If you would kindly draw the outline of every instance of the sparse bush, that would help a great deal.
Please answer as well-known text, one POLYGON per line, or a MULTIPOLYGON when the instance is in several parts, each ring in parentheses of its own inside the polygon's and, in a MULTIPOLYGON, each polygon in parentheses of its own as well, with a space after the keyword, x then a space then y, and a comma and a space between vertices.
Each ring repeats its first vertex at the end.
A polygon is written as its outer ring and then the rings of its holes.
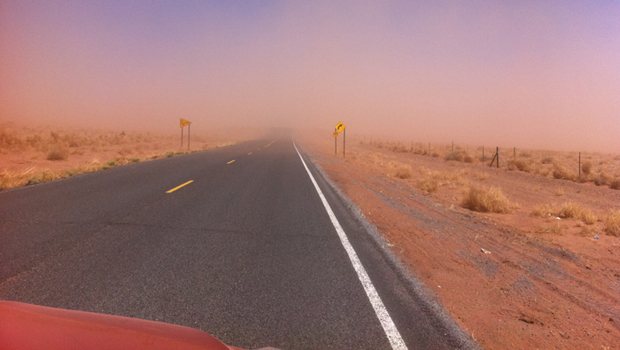
POLYGON ((132 163, 136 163, 140 161, 140 159, 138 158, 132 158, 131 161, 132 163))
POLYGON ((174 156, 174 152, 170 151, 166 152, 165 156, 168 157, 172 157, 174 156))
POLYGON ((424 177, 416 182, 416 187, 421 190, 427 193, 431 193, 435 192, 438 188, 439 185, 437 180, 436 180, 431 177, 424 177))
POLYGON ((474 159, 474 158, 467 154, 465 154, 463 161, 466 163, 473 163, 474 159))
POLYGON ((462 201, 461 205, 465 208, 469 209, 473 211, 483 212, 508 213, 512 211, 512 206, 508 199, 503 194, 500 188, 488 188, 474 186, 470 187, 462 201))
POLYGON ((555 191, 555 195, 558 196, 563 196, 564 194, 564 190, 561 188, 557 188, 555 191))
POLYGON ((608 214, 605 220, 605 230, 607 234, 614 236, 620 236, 620 210, 613 210, 612 208, 608 214))
POLYGON ((574 176, 567 171, 562 165, 558 163, 554 163, 553 176, 556 179, 561 179, 574 180, 574 176))
POLYGON ((508 163, 508 167, 510 170, 514 170, 515 168, 521 171, 530 172, 532 172, 532 167, 530 162, 522 159, 511 159, 508 163))
POLYGON ((449 153, 445 158, 446 161, 456 161, 463 162, 465 156, 464 152, 457 151, 455 152, 449 153))
POLYGON ((620 190, 620 179, 614 179, 610 184, 610 188, 616 190, 620 190))
POLYGON ((594 178, 594 182, 596 186, 607 185, 611 180, 610 176, 603 172, 601 172, 594 178))
POLYGON ((590 174, 591 172, 592 167, 592 163, 589 161, 587 161, 583 163, 581 167, 582 171, 582 173, 586 175, 586 176, 590 174))
POLYGON ((432 152, 432 157, 435 157, 436 158, 440 156, 438 153, 434 152, 433 154, 432 152))
POLYGON ((116 163, 114 161, 110 161, 106 164, 111 167, 117 166, 116 165, 116 163))
POLYGON ((550 164, 554 163, 554 159, 551 157, 546 157, 541 160, 541 164, 550 164))
POLYGON ((530 158, 531 156, 532 155, 526 152, 522 152, 518 155, 521 157, 526 158, 530 158))
POLYGON ((53 160, 51 161, 62 160, 66 160, 68 157, 68 152, 69 151, 55 147, 48 152, 47 156, 47 160, 53 160))
POLYGON ((571 218, 580 220, 589 225, 594 224, 598 218, 589 208, 584 208, 578 204, 573 202, 567 202, 559 206, 547 204, 535 206, 530 214, 532 216, 545 217, 549 216, 558 217, 565 219, 571 218))
POLYGON ((395 176, 402 179, 408 179, 412 177, 412 170, 410 165, 402 164, 396 167, 395 176))

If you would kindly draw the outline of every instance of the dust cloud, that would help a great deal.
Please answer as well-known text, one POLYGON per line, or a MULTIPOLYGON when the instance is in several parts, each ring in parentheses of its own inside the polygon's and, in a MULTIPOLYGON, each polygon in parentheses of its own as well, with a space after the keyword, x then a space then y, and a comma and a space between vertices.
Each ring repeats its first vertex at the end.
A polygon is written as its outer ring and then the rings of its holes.
POLYGON ((0 9, 0 120, 36 124, 177 132, 179 117, 193 121, 192 132, 226 126, 308 128, 324 128, 328 136, 337 121, 344 121, 351 135, 371 135, 424 142, 452 142, 565 150, 620 152, 620 7, 620 3, 605 1, 572 2, 558 1, 541 2, 485 1, 463 2, 284 2, 244 1, 182 2, 168 1, 153 3, 130 2, 2 1, 0 9))

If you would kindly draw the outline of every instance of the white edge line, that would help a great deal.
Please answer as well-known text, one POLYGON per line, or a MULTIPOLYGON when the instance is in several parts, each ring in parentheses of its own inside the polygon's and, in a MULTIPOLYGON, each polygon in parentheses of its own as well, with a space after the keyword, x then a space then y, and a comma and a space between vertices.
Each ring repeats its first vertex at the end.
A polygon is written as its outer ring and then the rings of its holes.
POLYGON ((408 350, 406 345, 371 281, 356 253, 330 206, 302 157, 293 140, 293 144, 326 210, 345 250, 346 251, 359 279, 380 322, 384 330, 393 350, 408 350))

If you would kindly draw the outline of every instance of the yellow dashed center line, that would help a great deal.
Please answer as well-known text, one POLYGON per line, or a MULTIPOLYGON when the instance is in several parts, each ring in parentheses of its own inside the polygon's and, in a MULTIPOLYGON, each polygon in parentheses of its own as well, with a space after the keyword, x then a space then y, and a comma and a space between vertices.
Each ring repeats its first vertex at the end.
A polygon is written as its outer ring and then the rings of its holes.
POLYGON ((252 153, 253 152, 249 152, 248 155, 251 155, 252 153))
POLYGON ((168 191, 165 192, 167 193, 171 193, 189 184, 193 182, 193 180, 191 180, 174 188, 168 191))
POLYGON ((227 164, 230 164, 236 161, 234 160, 229 161, 227 164))
POLYGON ((268 147, 275 142, 275 140, 273 141, 267 145, 266 144, 265 148, 268 147))

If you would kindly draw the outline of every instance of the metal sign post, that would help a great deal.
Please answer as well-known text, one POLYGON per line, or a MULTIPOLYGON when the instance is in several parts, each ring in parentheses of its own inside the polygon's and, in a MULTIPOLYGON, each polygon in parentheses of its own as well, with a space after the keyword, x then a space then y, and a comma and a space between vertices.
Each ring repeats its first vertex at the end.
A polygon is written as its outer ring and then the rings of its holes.
POLYGON ((336 130, 333 134, 335 142, 335 154, 337 157, 337 141, 338 133, 336 130))
POLYGON ((343 133, 343 158, 346 158, 346 128, 343 133))
POLYGON ((180 118, 181 136, 181 149, 183 149, 183 128, 186 126, 188 126, 188 149, 189 151, 190 143, 190 128, 191 122, 182 118, 180 118))

